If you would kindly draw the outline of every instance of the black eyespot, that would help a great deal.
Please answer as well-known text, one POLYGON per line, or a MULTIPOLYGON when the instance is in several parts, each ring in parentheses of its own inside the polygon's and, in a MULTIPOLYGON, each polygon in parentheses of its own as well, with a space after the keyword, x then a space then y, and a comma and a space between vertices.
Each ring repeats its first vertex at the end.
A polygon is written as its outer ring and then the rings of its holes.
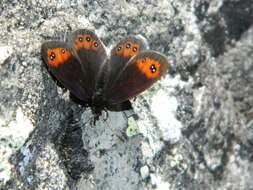
POLYGON ((86 37, 86 41, 89 41, 87 42, 91 41, 91 38, 90 37, 86 37))
POLYGON ((154 73, 156 72, 156 68, 154 64, 153 63, 150 67, 151 72, 154 73))
POLYGON ((98 42, 94 42, 93 46, 94 45, 96 47, 98 47, 98 42))
POLYGON ((53 52, 51 52, 50 57, 51 60, 54 60, 56 58, 56 54, 53 52))
POLYGON ((138 48, 134 47, 132 48, 133 52, 136 52, 138 50, 136 49, 138 48))
POLYGON ((78 41, 79 40, 81 42, 83 42, 83 37, 79 37, 78 41))
POLYGON ((61 49, 61 53, 64 54, 65 53, 65 49, 61 49))
POLYGON ((117 49, 117 51, 120 51, 122 48, 120 45, 117 49))
POLYGON ((126 46, 126 48, 130 48, 132 46, 128 43, 126 46))

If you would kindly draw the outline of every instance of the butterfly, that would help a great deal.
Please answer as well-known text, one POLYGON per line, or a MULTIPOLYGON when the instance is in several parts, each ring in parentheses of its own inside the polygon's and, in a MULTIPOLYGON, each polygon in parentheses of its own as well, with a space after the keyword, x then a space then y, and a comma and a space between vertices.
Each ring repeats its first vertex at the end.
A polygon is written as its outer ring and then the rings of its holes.
POLYGON ((49 70, 56 79, 78 99, 85 102, 89 102, 93 105, 112 105, 122 103, 139 94, 148 88, 162 76, 168 69, 169 65, 166 56, 158 52, 150 50, 147 50, 147 44, 144 38, 137 35, 131 35, 121 39, 115 47, 111 51, 110 56, 107 55, 106 48, 102 42, 98 37, 93 30, 83 29, 79 29, 72 33, 66 42, 58 41, 49 41, 42 44, 41 49, 41 55, 49 70))

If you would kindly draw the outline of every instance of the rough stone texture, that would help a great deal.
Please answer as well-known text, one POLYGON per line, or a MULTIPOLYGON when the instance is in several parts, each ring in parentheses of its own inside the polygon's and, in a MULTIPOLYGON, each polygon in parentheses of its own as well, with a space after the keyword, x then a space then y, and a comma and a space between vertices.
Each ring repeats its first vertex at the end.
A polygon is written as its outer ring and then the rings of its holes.
POLYGON ((25 1, 11 0, 2 0, 0 6, 0 161, 0 189, 28 189, 48 189, 52 190, 71 189, 103 190, 182 189, 248 190, 253 189, 253 116, 253 0, 172 0, 146 1, 132 0, 66 1, 32 0, 25 1), (151 49, 163 52, 168 57, 171 67, 167 75, 151 88, 131 101, 136 121, 139 127, 136 134, 130 135, 128 121, 133 111, 107 111, 108 117, 100 116, 98 121, 94 123, 94 116, 90 110, 73 102, 66 91, 59 87, 48 73, 41 59, 40 52, 41 43, 48 39, 66 39, 67 34, 79 28, 93 28, 108 47, 127 34, 141 34, 147 38, 151 49))

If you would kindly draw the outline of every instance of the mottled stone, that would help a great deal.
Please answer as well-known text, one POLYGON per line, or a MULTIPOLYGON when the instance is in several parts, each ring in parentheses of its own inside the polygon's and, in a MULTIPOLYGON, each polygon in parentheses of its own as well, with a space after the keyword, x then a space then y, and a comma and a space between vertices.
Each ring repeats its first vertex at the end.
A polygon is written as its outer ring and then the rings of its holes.
POLYGON ((72 189, 102 190, 183 189, 191 190, 214 189, 248 190, 253 188, 252 148, 253 132, 253 82, 253 5, 252 0, 179 0, 141 1, 137 0, 59 1, 41 0, 17 1, 2 0, 0 6, 0 145, 0 189, 26 190, 41 189, 59 190, 72 189), (73 31, 82 28, 93 28, 109 48, 120 39, 130 34, 140 34, 147 38, 150 48, 165 53, 170 64, 169 72, 152 87, 131 101, 133 110, 123 111, 105 111, 94 123, 95 116, 89 108, 76 104, 66 91, 50 75, 41 59, 40 48, 43 42, 50 39, 63 40, 73 31), (134 122, 128 122, 131 117, 135 118, 134 122))

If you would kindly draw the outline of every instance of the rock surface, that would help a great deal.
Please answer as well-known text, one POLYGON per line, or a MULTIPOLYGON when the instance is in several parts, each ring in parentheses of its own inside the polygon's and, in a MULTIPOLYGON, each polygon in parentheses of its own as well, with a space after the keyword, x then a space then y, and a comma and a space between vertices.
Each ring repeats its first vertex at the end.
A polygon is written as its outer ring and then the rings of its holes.
POLYGON ((21 1, 2 0, 0 6, 0 161, 0 189, 25 189, 30 190, 50 189, 54 190, 69 189, 104 190, 185 189, 190 190, 205 189, 253 190, 253 82, 253 0, 178 0, 140 1, 136 0, 62 1, 37 0, 21 1), (167 75, 152 87, 131 101, 133 110, 123 111, 107 111, 108 116, 104 117, 105 112, 94 125, 94 116, 89 108, 78 105, 70 99, 68 93, 58 86, 49 74, 41 59, 40 52, 41 43, 49 39, 65 39, 70 32, 80 28, 93 28, 109 48, 121 38, 131 34, 141 34, 147 38, 151 49, 163 52, 168 57, 171 67, 167 75), (136 115, 134 122, 129 119, 136 115))

